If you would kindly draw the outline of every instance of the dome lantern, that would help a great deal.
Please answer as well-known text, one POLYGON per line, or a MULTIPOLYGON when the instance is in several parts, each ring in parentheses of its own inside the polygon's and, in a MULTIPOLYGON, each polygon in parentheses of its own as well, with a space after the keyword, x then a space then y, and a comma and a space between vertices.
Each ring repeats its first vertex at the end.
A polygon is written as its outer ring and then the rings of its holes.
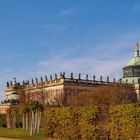
POLYGON ((134 57, 139 57, 139 43, 137 41, 135 49, 135 53, 134 57))

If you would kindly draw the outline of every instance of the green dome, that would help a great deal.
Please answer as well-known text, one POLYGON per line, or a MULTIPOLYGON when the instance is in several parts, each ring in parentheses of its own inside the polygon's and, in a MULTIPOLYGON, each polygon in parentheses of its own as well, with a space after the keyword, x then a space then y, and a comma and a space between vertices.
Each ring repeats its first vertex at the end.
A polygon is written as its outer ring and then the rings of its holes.
POLYGON ((140 62, 139 49, 139 45, 140 44, 136 43, 135 51, 134 53, 134 57, 131 59, 129 61, 125 67, 123 69, 123 81, 127 81, 129 83, 139 83, 140 81, 140 62))
POLYGON ((129 66, 135 66, 140 65, 140 61, 139 50, 139 45, 137 41, 134 54, 134 57, 131 59, 130 60, 127 64, 126 67, 129 66))
POLYGON ((126 66, 129 66, 140 65, 140 57, 132 57, 134 58, 130 59, 126 66))

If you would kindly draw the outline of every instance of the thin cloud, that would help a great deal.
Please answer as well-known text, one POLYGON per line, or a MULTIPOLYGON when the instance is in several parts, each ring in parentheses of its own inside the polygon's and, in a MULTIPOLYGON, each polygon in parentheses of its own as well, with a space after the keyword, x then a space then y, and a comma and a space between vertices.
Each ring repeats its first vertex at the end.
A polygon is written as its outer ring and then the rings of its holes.
POLYGON ((137 4, 132 5, 132 11, 135 12, 140 12, 140 3, 135 3, 137 4))
POLYGON ((49 24, 42 26, 46 29, 52 29, 56 28, 56 25, 52 24, 49 24))
POLYGON ((67 10, 63 10, 59 12, 57 16, 66 16, 71 14, 75 11, 72 9, 65 9, 67 10))
POLYGON ((51 31, 58 31, 58 32, 67 30, 68 28, 69 30, 69 27, 62 25, 60 25, 56 24, 58 25, 54 24, 46 24, 48 25, 44 25, 43 27, 48 30, 51 31))

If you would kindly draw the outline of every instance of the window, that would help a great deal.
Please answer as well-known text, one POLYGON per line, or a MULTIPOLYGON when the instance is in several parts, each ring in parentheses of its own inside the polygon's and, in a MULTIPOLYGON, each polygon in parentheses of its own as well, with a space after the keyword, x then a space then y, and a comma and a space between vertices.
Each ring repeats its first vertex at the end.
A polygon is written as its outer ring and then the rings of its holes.
POLYGON ((140 75, 140 67, 136 67, 138 68, 134 68, 134 76, 135 76, 139 77, 140 75))
POLYGON ((132 77, 133 75, 133 68, 126 68, 124 71, 124 77, 132 77))
POLYGON ((15 92, 11 93, 14 94, 18 94, 15 92))

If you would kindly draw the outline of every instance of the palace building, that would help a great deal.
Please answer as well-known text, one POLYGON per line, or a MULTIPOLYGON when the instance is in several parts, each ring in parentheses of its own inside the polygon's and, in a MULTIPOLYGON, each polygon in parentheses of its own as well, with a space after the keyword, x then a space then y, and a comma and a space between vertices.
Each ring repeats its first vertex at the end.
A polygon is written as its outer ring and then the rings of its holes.
POLYGON ((7 82, 7 87, 5 91, 6 93, 6 99, 0 103, 0 113, 5 113, 8 111, 6 110, 14 109, 18 110, 20 108, 19 103, 27 103, 31 100, 37 100, 43 103, 44 105, 48 106, 53 106, 57 105, 61 106, 64 102, 68 104, 68 105, 72 105, 74 100, 74 95, 77 94, 84 93, 92 91, 94 91, 96 87, 104 85, 111 86, 115 85, 116 84, 121 87, 124 86, 136 92, 138 101, 140 98, 140 62, 139 49, 139 45, 140 44, 136 43, 135 53, 134 56, 123 69, 124 74, 122 79, 117 80, 114 78, 111 82, 108 76, 104 82, 101 75, 100 80, 96 80, 96 78, 94 75, 91 80, 87 74, 85 77, 85 79, 81 78, 81 74, 78 75, 78 77, 74 77, 72 72, 70 76, 71 77, 67 77, 66 78, 65 73, 60 73, 59 76, 56 73, 53 79, 51 74, 49 79, 49 81, 47 76, 46 75, 43 79, 42 76, 40 79, 36 78, 35 81, 33 78, 30 82, 28 81, 23 81, 22 84, 18 83, 14 77, 13 81, 7 82))

